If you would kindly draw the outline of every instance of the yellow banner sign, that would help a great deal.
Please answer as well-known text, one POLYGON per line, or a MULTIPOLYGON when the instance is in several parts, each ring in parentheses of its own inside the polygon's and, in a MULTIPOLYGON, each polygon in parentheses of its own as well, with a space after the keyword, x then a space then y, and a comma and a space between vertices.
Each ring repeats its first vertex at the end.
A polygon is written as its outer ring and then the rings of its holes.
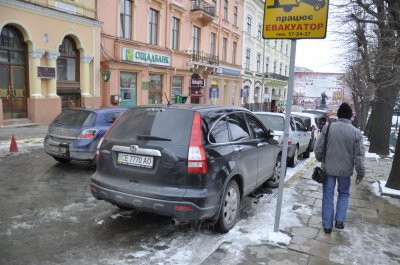
POLYGON ((264 17, 263 34, 263 38, 268 39, 322 39, 326 37, 327 20, 328 14, 329 0, 266 0, 265 3, 264 17))

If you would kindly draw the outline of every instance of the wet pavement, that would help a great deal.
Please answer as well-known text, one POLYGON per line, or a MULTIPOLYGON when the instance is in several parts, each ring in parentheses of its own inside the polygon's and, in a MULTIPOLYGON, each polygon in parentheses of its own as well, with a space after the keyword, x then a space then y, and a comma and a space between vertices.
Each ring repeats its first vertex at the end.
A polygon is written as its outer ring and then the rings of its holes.
MULTIPOLYGON (((312 170, 316 166, 317 162, 310 163, 308 169, 303 172, 286 184, 286 188, 293 188, 297 194, 297 201, 292 205, 293 210, 304 207, 311 211, 301 211, 297 215, 301 222, 301 226, 288 227, 284 230, 291 235, 292 239, 289 246, 277 247, 266 244, 247 246, 243 260, 236 263, 242 265, 269 264, 303 264, 307 265, 326 264, 377 264, 381 265, 388 264, 400 264, 400 199, 375 196, 370 189, 370 185, 380 180, 387 180, 390 171, 392 159, 378 159, 366 158, 367 175, 359 185, 352 183, 350 195, 350 203, 348 213, 348 219, 344 230, 333 229, 332 234, 326 234, 323 229, 321 223, 322 186, 311 179, 312 170)), ((228 264, 229 256, 224 255, 224 246, 222 245, 201 264, 205 265, 228 264)))
MULTIPOLYGON (((248 217, 262 215, 262 211, 274 211, 269 204, 263 209, 255 198, 246 198, 241 214, 246 222, 237 224, 238 229, 223 235, 214 234, 212 230, 173 225, 169 218, 130 211, 122 211, 108 203, 96 201, 91 195, 89 189, 90 175, 94 172, 93 168, 84 163, 59 164, 43 152, 42 147, 26 153, 22 153, 0 157, 0 195, 2 199, 0 206, 0 264, 193 264, 214 265, 239 264, 244 265, 267 264, 376 264, 384 265, 400 264, 400 199, 377 197, 371 190, 371 185, 379 180, 388 180, 392 159, 366 159, 367 174, 363 182, 358 185, 352 184, 348 217, 345 230, 340 231, 334 228, 332 234, 325 234, 321 226, 321 208, 322 186, 311 180, 312 169, 317 163, 311 158, 307 167, 299 172, 284 187, 293 191, 295 199, 289 201, 290 205, 286 205, 293 213, 293 218, 299 219, 299 225, 287 226, 283 231, 292 237, 291 242, 288 246, 273 246, 268 243, 246 245, 236 253, 237 241, 249 237, 250 233, 245 231, 253 228, 246 223, 248 217)), ((18 141, 36 141, 43 138, 47 130, 45 125, 20 128, 0 128, 0 142, 10 141, 12 133, 16 135, 18 141)))

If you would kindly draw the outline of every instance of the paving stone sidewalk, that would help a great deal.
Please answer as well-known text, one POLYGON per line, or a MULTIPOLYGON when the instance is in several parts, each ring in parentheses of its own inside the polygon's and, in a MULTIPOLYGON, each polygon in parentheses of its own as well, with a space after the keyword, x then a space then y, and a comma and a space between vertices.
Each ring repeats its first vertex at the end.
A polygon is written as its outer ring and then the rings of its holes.
MULTIPOLYGON (((293 188, 296 192, 296 201, 293 205, 293 211, 302 206, 311 208, 311 214, 297 213, 302 225, 298 227, 291 227, 284 229, 293 236, 290 245, 285 247, 274 247, 267 244, 248 246, 244 252, 245 256, 243 260, 237 263, 241 265, 269 264, 302 264, 307 265, 328 264, 378 264, 383 265, 400 264, 400 256, 399 252, 400 246, 400 199, 377 197, 370 189, 371 185, 379 180, 387 180, 391 167, 392 159, 378 159, 366 158, 367 176, 358 186, 352 183, 348 216, 345 229, 341 231, 334 228, 331 234, 325 234, 321 224, 322 186, 311 179, 312 170, 318 163, 314 160, 310 162, 308 168, 287 183, 285 187, 293 188)), ((218 249, 202 264, 224 264, 224 257, 218 256, 218 249)), ((336 191, 335 200, 337 195, 336 191)))

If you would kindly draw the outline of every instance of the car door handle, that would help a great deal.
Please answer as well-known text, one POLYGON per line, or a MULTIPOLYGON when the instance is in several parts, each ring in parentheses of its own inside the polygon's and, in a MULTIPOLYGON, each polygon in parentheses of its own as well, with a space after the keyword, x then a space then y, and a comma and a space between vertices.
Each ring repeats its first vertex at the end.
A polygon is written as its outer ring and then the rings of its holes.
POLYGON ((239 146, 235 147, 234 150, 235 152, 239 152, 242 151, 243 148, 239 146))
POLYGON ((267 145, 267 143, 263 142, 264 143, 259 143, 258 142, 257 147, 261 147, 267 145))

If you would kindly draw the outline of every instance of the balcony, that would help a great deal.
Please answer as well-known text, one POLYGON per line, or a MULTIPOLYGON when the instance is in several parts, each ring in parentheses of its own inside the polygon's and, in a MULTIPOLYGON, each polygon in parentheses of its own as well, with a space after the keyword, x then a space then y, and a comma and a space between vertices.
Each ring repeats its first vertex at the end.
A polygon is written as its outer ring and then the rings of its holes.
POLYGON ((197 20, 199 20, 203 26, 207 26, 211 23, 215 16, 215 7, 207 2, 203 0, 191 0, 192 7, 191 8, 191 21, 193 22, 197 20))
POLYGON ((190 61, 196 62, 201 64, 212 65, 219 65, 219 57, 214 55, 208 54, 201 51, 193 50, 188 50, 187 53, 187 57, 192 60, 190 61))
POLYGON ((284 76, 279 74, 268 72, 266 72, 265 75, 266 78, 268 78, 284 81, 288 81, 289 77, 284 76))

